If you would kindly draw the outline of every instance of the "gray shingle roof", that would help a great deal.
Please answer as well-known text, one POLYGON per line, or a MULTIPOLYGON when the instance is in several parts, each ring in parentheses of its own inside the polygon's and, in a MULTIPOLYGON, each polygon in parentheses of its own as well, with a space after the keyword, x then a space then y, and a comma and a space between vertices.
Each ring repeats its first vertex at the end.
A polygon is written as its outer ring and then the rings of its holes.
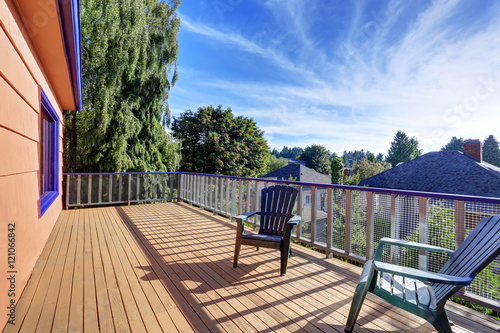
POLYGON ((500 197, 500 168, 485 162, 480 162, 458 151, 439 151, 428 153, 374 176, 361 181, 359 185, 364 186, 410 190, 429 192, 433 192, 492 197, 500 197))
POLYGON ((312 169, 299 164, 290 164, 286 166, 270 173, 261 178, 271 178, 279 180, 289 180, 290 176, 298 181, 316 183, 331 184, 331 176, 322 174, 312 169))

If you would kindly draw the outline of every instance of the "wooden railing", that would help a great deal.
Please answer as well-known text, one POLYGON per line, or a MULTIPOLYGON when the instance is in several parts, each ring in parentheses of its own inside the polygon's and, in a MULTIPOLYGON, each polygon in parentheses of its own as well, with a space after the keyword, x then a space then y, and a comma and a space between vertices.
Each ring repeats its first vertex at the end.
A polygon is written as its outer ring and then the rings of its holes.
POLYGON ((64 174, 65 198, 65 208, 101 205, 111 205, 126 204, 142 202, 152 202, 177 200, 177 173, 159 172, 153 172, 147 173, 143 172, 141 173, 80 173, 82 174, 70 173, 64 174))
MULTIPOLYGON (((231 218, 245 212, 260 210, 260 193, 262 188, 278 183, 292 185, 298 189, 299 193, 294 213, 303 217, 293 234, 295 240, 312 246, 325 253, 326 257, 338 256, 361 263, 372 258, 379 240, 383 237, 412 240, 456 249, 464 240, 467 234, 482 217, 500 213, 500 198, 493 198, 362 187, 250 178, 180 172, 176 173, 73 174, 66 174, 66 207, 179 200, 231 218)), ((476 278, 473 284, 462 291, 459 296, 500 312, 500 257, 483 271, 486 276, 476 278)), ((424 253, 403 252, 391 246, 384 259, 390 262, 408 265, 425 270, 438 271, 442 260, 424 253)), ((247 221, 256 229, 259 224, 258 218, 247 221)))

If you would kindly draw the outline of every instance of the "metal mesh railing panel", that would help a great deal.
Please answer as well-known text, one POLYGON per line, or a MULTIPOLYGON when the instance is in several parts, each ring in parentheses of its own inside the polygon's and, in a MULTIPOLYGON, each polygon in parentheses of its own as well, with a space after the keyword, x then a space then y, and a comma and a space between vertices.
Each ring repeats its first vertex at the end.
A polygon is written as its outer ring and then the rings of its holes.
MULTIPOLYGON (((497 307, 500 307, 500 255, 491 263, 479 273, 471 284, 464 289, 466 293, 480 296, 488 299, 497 302, 497 307)), ((482 218, 493 215, 496 215, 500 213, 500 206, 494 204, 470 202, 466 202, 465 207, 465 232, 467 236, 482 218)))
MULTIPOLYGON (((373 251, 372 256, 374 255, 380 240, 380 239, 385 237, 390 238, 391 236, 391 209, 392 204, 391 195, 373 193, 373 198, 372 206, 373 214, 373 251)), ((387 253, 384 254, 383 261, 388 262, 390 261, 390 255, 387 253)))
POLYGON ((365 258, 366 253, 367 235, 366 229, 367 227, 366 209, 367 205, 366 196, 366 192, 356 191, 351 191, 351 251, 352 253, 365 258))
POLYGON ((346 208, 346 191, 342 189, 333 189, 332 194, 333 219, 332 230, 332 246, 338 249, 345 250, 345 240, 346 208))

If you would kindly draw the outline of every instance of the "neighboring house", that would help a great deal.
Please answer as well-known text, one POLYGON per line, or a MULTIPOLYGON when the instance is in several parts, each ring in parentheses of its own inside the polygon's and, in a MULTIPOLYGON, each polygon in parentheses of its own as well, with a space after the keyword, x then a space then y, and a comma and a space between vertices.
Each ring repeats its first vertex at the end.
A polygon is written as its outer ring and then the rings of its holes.
MULTIPOLYGON (((500 197, 500 168, 487 163, 482 160, 482 148, 480 140, 467 140, 464 145, 464 153, 457 151, 442 151, 430 152, 360 182, 358 186, 364 186, 427 192, 431 192, 488 197, 500 197)), ((401 207, 400 211, 406 215, 396 216, 401 221, 400 230, 400 237, 404 237, 415 229, 418 224, 418 198, 414 196, 399 196, 397 206, 401 207)), ((471 202, 466 204, 465 211, 482 212, 486 215, 499 214, 499 205, 476 204, 471 202)), ((438 204, 450 209, 454 209, 454 201, 448 200, 430 199, 427 204, 438 204)), ((390 211, 389 202, 381 203, 382 211, 390 211)), ((376 195, 373 200, 379 200, 376 195)), ((379 205, 378 201, 375 201, 375 205, 379 205)))
MULTIPOLYGON (((0 265, 0 303, 5 311, 11 300, 18 300, 29 278, 33 268, 62 210, 62 129, 64 110, 81 110, 81 98, 79 8, 78 0, 0 0, 0 232, 0 253, 6 254, 0 265), (15 275, 15 296, 8 293, 11 281, 6 280, 10 275, 15 275), (16 261, 11 266, 7 266, 7 254, 16 261)), ((9 317, 3 314, 0 324, 2 328, 9 317)))
MULTIPOLYGON (((328 175, 322 174, 312 169, 300 164, 290 164, 270 173, 261 178, 267 178, 281 180, 291 180, 308 183, 314 183, 331 184, 331 177, 328 175)), ((321 210, 326 211, 326 201, 327 189, 316 188, 316 206, 321 210)), ((303 206, 304 207, 310 208, 312 203, 311 192, 311 187, 306 185, 302 187, 301 201, 303 206)))
POLYGON ((289 164, 262 177, 263 178, 271 178, 279 180, 293 180, 303 182, 318 183, 331 184, 331 177, 328 175, 322 174, 316 171, 301 164, 289 164))
POLYGON ((360 182, 358 186, 363 186, 432 192, 490 197, 500 197, 500 168, 487 163, 482 160, 482 148, 479 140, 469 140, 464 145, 464 153, 457 151, 442 151, 430 152, 398 166, 366 179, 360 182))

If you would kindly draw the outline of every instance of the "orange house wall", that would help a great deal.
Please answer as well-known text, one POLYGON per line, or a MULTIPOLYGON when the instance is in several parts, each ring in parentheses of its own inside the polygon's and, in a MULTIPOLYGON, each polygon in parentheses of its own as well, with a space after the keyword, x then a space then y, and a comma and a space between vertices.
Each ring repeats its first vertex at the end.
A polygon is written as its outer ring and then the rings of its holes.
MULTIPOLYGON (((61 194, 44 215, 40 217, 39 192, 40 90, 41 86, 61 119, 59 144, 60 150, 60 180, 62 180, 62 111, 37 55, 36 48, 31 42, 21 23, 21 19, 11 0, 0 0, 0 310, 0 329, 7 323, 7 307, 11 298, 8 296, 7 235, 8 223, 15 223, 16 247, 16 283, 15 298, 17 302, 26 284, 56 221, 62 209, 61 194)), ((62 194, 62 186, 60 181, 59 193, 62 194)))

